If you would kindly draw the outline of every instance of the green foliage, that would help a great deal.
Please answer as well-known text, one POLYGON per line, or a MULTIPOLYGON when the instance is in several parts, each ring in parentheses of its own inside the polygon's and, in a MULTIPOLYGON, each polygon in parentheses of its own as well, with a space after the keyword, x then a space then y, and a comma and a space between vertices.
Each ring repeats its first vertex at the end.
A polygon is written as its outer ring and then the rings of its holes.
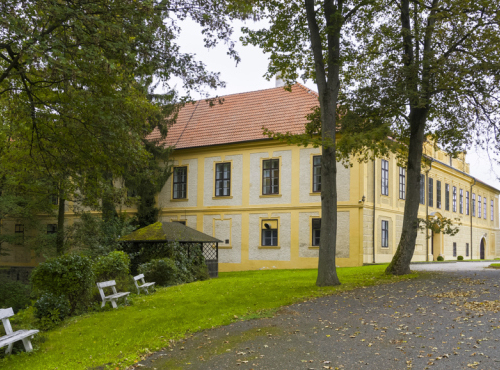
POLYGON ((431 230, 435 233, 441 233, 445 235, 453 236, 457 234, 460 230, 461 223, 459 218, 456 218, 454 221, 446 217, 436 217, 429 219, 418 219, 419 225, 419 229, 423 231, 427 228, 431 230))
POLYGON ((40 329, 47 330, 61 323, 70 313, 70 304, 65 295, 58 296, 51 293, 45 293, 34 303, 35 313, 35 317, 40 320, 40 329))
POLYGON ((142 228, 157 222, 160 209, 156 205, 156 196, 162 189, 171 174, 171 167, 169 164, 169 157, 171 153, 171 148, 166 148, 148 140, 144 140, 144 146, 151 155, 147 165, 137 170, 128 171, 124 177, 125 183, 130 193, 136 194, 137 211, 135 223, 137 228, 142 228))
POLYGON ((125 214, 121 214, 117 217, 106 219, 87 213, 82 213, 79 221, 75 223, 67 229, 67 237, 66 242, 69 249, 78 251, 94 259, 107 254, 119 247, 118 240, 120 236, 130 233, 134 228, 131 224, 131 219, 128 219, 125 214))
POLYGON ((31 280, 34 294, 40 297, 44 293, 51 293, 56 296, 64 295, 69 300, 70 304, 71 313, 87 309, 90 302, 91 293, 95 281, 92 269, 92 262, 90 258, 81 255, 73 254, 67 254, 62 256, 50 259, 36 267, 32 273, 31 280))
POLYGON ((102 282, 103 281, 114 280, 116 277, 128 275, 130 271, 130 259, 126 253, 122 251, 113 251, 107 255, 99 257, 94 261, 92 267, 96 281, 102 282))
POLYGON ((438 256, 437 259, 437 261, 444 261, 444 257, 442 256, 438 256))
POLYGON ((457 259, 459 261, 463 261, 464 259, 464 257, 462 256, 458 256, 457 259))
POLYGON ((191 244, 189 250, 189 254, 188 256, 187 244, 182 245, 176 242, 170 243, 121 243, 120 248, 129 255, 131 262, 131 271, 133 275, 135 275, 140 264, 146 263, 154 259, 167 258, 174 260, 181 274, 191 274, 192 272, 189 266, 193 265, 197 266, 205 263, 201 248, 198 244, 191 244))
POLYGON ((30 303, 30 290, 29 286, 22 283, 18 281, 14 281, 8 278, 2 274, 0 274, 0 308, 7 308, 12 307, 15 313, 22 309, 26 308, 30 303))
POLYGON ((169 258, 163 258, 161 259, 154 259, 149 262, 139 265, 138 272, 144 274, 146 281, 153 281, 159 286, 168 286, 177 284, 183 282, 182 277, 183 277, 176 264, 175 261, 169 258))

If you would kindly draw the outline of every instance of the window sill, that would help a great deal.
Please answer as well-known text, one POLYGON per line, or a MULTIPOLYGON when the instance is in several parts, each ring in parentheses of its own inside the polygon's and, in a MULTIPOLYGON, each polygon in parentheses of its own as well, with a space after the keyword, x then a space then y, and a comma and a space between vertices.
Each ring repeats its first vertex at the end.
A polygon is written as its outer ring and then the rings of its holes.
POLYGON ((232 196, 213 196, 212 198, 213 200, 220 199, 231 199, 234 197, 232 196))
POLYGON ((260 246, 257 248, 262 249, 279 249, 282 247, 278 246, 260 246))
POLYGON ((308 194, 311 196, 321 196, 321 192, 312 192, 308 194))
POLYGON ((190 199, 186 198, 178 199, 173 199, 173 198, 169 200, 172 202, 186 202, 190 199))
POLYGON ((320 247, 318 246, 309 246, 308 249, 315 250, 319 250, 320 247))
POLYGON ((282 197, 282 194, 269 194, 267 195, 261 195, 258 197, 263 198, 271 198, 282 197))

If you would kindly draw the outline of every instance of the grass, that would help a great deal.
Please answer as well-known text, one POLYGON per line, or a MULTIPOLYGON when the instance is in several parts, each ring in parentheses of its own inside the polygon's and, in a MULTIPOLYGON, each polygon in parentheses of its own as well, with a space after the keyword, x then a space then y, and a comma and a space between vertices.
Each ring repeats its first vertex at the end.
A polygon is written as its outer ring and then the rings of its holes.
POLYGON ((130 300, 132 305, 112 310, 90 313, 67 320, 62 326, 36 336, 34 352, 29 354, 23 352, 0 359, 0 368, 13 370, 62 369, 86 369, 103 365, 122 369, 140 360, 145 354, 168 347, 170 340, 180 339, 190 333, 230 323, 237 320, 269 316, 282 306, 341 291, 351 290, 358 287, 398 281, 416 277, 416 273, 402 277, 393 277, 384 275, 385 265, 376 265, 337 269, 342 285, 338 287, 326 287, 320 288, 315 285, 317 270, 280 270, 221 273, 219 278, 206 281, 158 289, 156 293, 149 296, 132 296, 130 300))
POLYGON ((500 269, 500 263, 492 263, 494 264, 490 264, 488 267, 496 269, 500 269))

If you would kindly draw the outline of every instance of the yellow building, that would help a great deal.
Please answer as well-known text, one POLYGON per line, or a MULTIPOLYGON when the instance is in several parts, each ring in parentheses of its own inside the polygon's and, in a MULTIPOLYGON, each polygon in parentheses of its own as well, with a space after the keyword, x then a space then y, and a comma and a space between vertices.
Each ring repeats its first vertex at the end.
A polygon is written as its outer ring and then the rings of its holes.
MULTIPOLYGON (((204 100, 183 109, 176 124, 170 131, 166 144, 176 146, 173 159, 174 173, 158 197, 162 221, 179 221, 224 241, 219 247, 220 271, 228 271, 267 268, 308 268, 317 266, 319 227, 321 223, 320 172, 321 149, 292 146, 262 137, 262 126, 275 131, 297 133, 302 132, 309 110, 318 104, 316 93, 297 83, 290 92, 277 88, 227 96, 223 104, 210 107, 204 100)), ((432 161, 431 169, 422 173, 422 201, 419 217, 460 219, 460 232, 453 237, 429 231, 429 240, 419 231, 414 257, 416 261, 434 260, 441 254, 447 260, 461 255, 465 258, 492 258, 500 253, 500 238, 498 226, 498 198, 500 191, 470 176, 464 155, 456 160, 426 144, 425 153, 432 161)), ((354 266, 366 263, 390 261, 399 241, 403 219, 406 172, 397 166, 395 155, 367 163, 354 163, 350 169, 338 164, 338 219, 337 260, 339 266, 354 266)))
MULTIPOLYGON (((273 131, 297 133, 303 132, 306 116, 318 103, 317 94, 297 83, 288 93, 282 87, 226 96, 223 104, 212 106, 204 100, 188 105, 181 110, 176 124, 171 128, 165 144, 175 146, 172 175, 156 199, 161 210, 160 221, 179 221, 225 242, 219 244, 219 271, 231 271, 270 268, 317 268, 319 236, 321 223, 321 148, 290 146, 262 136, 263 125, 273 131)), ((432 161, 431 167, 422 170, 422 202, 418 217, 460 219, 460 232, 453 237, 428 231, 430 238, 425 238, 425 231, 418 233, 414 261, 435 260, 440 254, 446 259, 466 258, 493 258, 500 254, 500 239, 498 219, 498 204, 500 191, 470 176, 464 154, 456 160, 426 144, 425 153, 432 161)), ((406 172, 397 165, 394 155, 366 163, 354 162, 350 169, 338 164, 338 217, 337 266, 356 266, 368 263, 390 261, 397 247, 402 227, 406 188, 406 172)), ((1 256, 0 265, 9 263, 1 256)))

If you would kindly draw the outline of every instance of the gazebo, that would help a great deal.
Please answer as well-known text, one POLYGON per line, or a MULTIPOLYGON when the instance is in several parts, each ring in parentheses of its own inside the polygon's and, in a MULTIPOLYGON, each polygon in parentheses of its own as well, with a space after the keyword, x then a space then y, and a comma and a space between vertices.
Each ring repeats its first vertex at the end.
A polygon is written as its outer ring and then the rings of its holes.
POLYGON ((138 248, 130 248, 131 249, 140 249, 139 245, 151 244, 151 247, 156 244, 167 245, 173 242, 179 243, 182 247, 186 248, 188 255, 196 248, 201 249, 203 255, 205 259, 210 277, 218 277, 218 244, 220 240, 177 222, 158 222, 137 230, 128 235, 121 237, 118 241, 123 244, 129 244, 133 247, 134 245, 138 248))

